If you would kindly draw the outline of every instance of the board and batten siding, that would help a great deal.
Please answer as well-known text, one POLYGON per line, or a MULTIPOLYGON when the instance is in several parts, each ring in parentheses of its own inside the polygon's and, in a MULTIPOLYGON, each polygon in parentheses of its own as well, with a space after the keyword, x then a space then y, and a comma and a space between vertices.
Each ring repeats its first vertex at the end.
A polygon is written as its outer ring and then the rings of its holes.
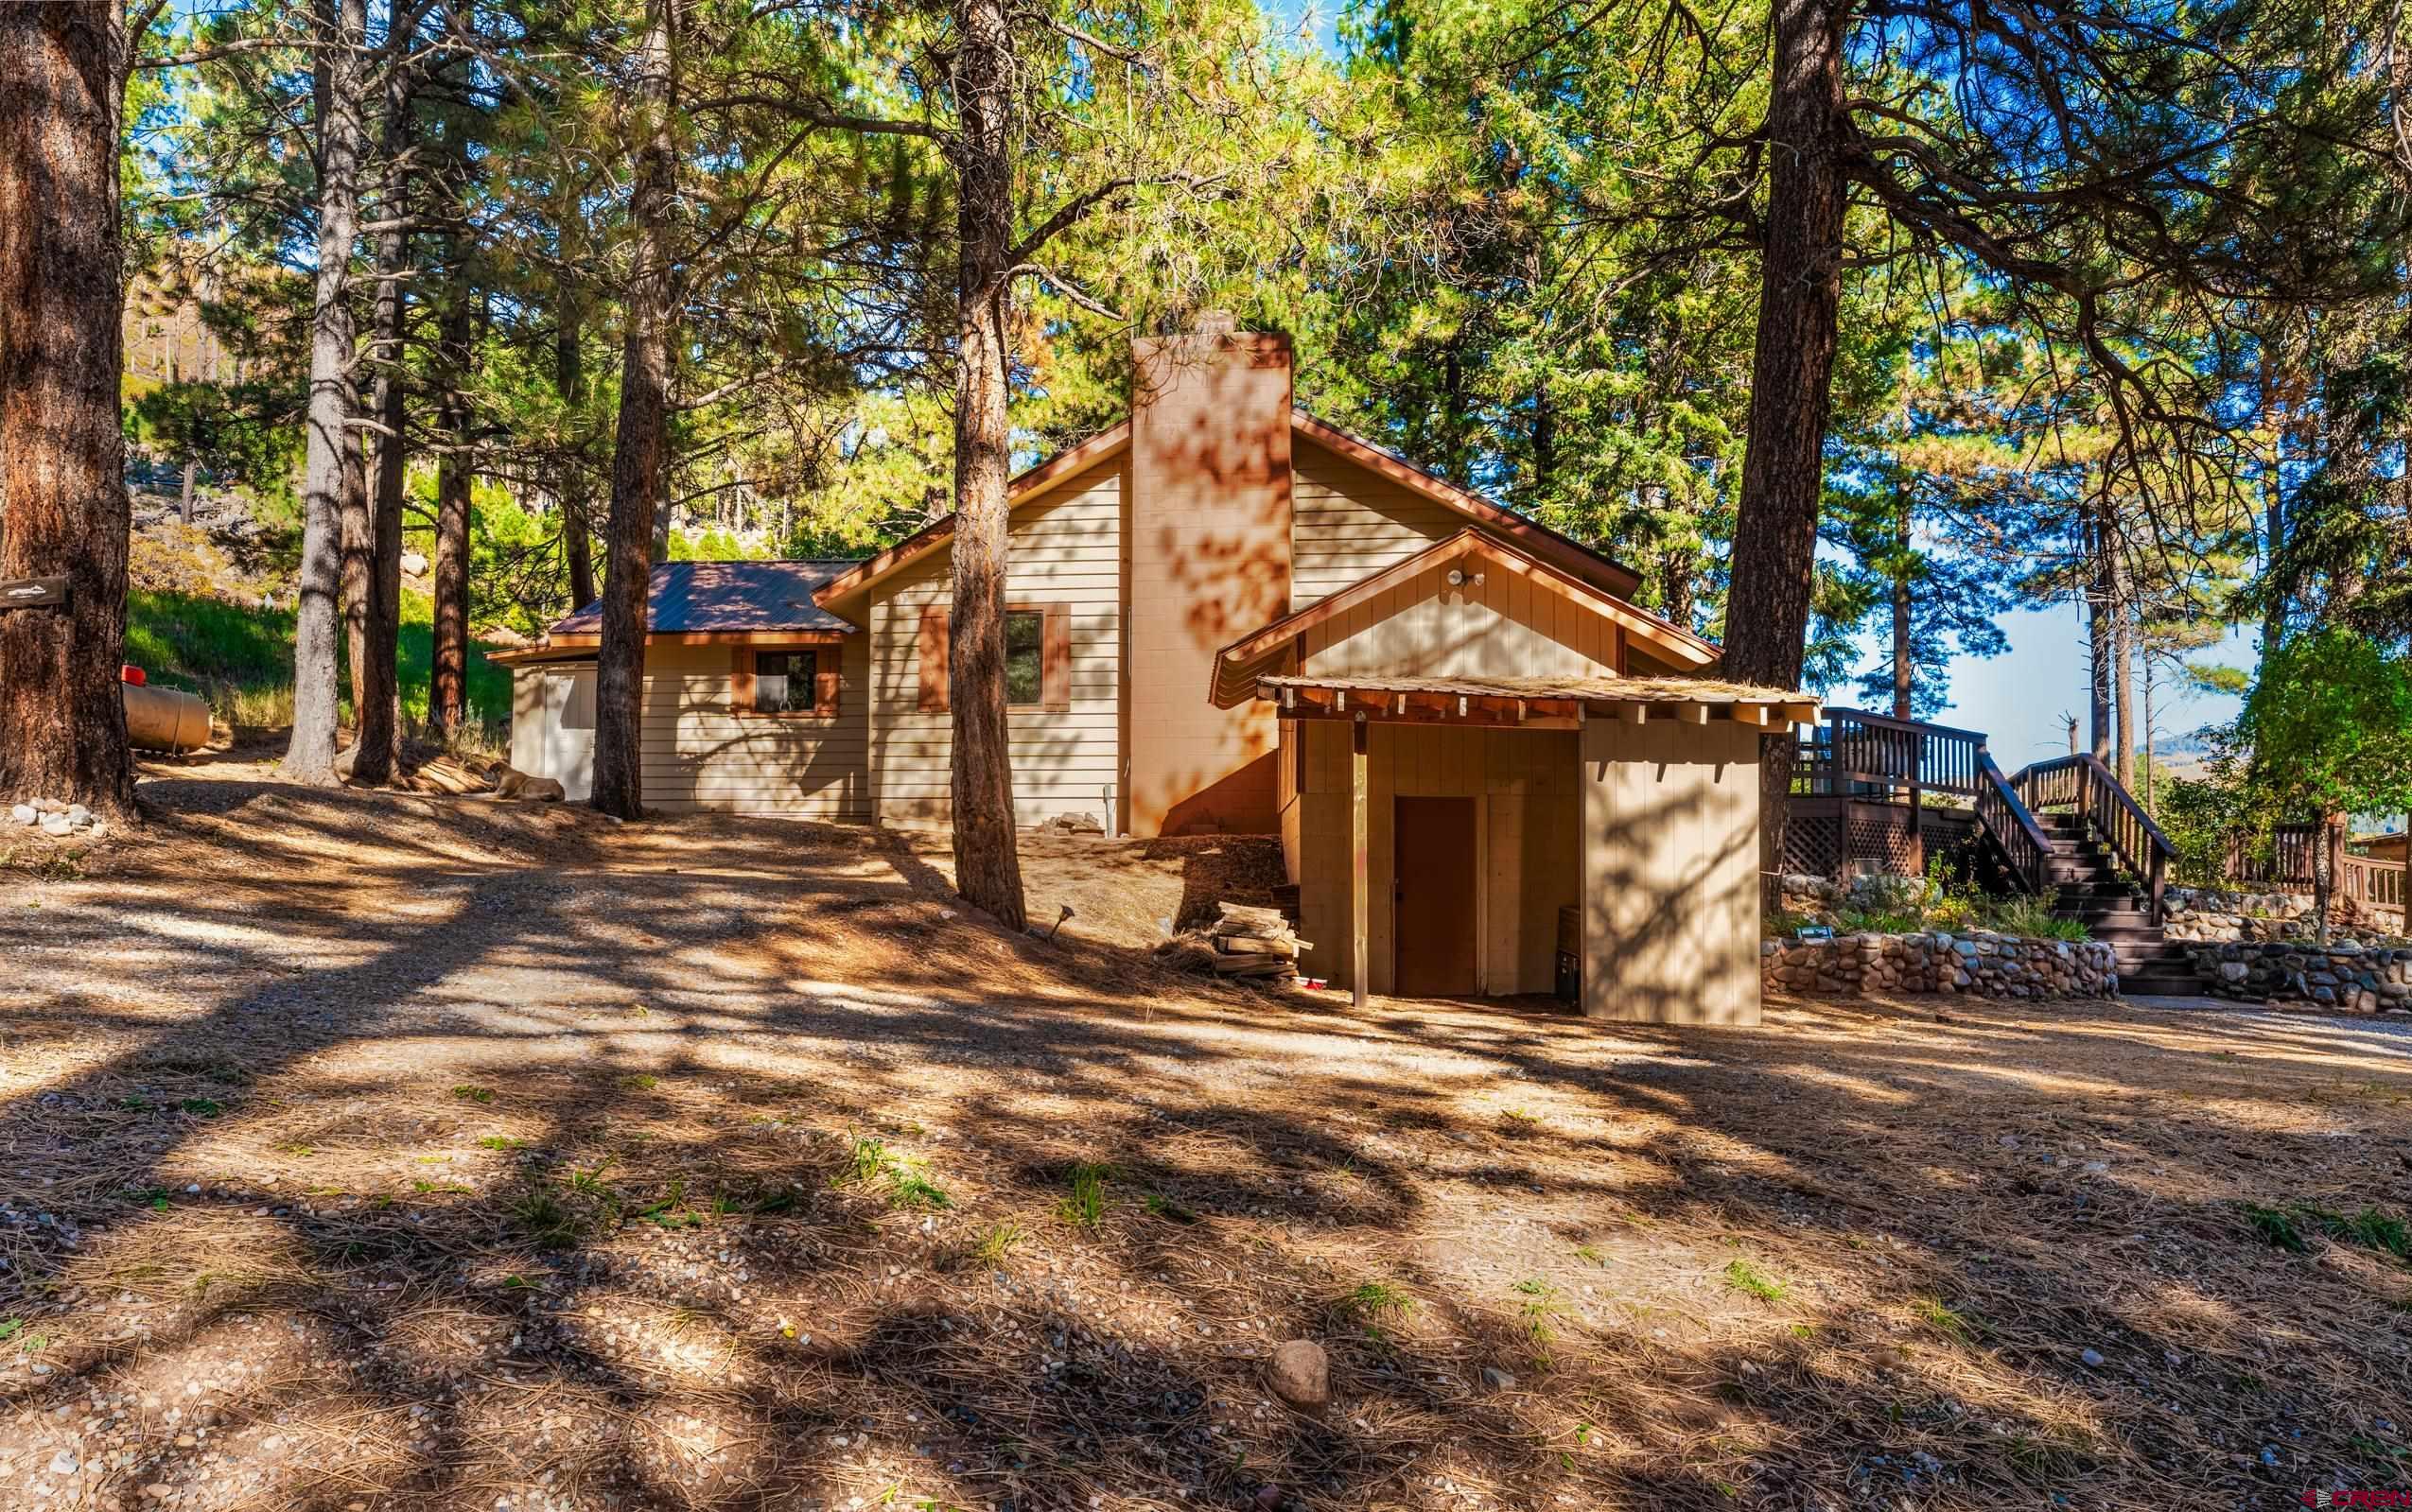
POLYGON ((1302 436, 1296 436, 1293 454, 1293 533, 1291 610, 1295 612, 1412 556, 1466 528, 1466 517, 1302 436))
POLYGON ((1596 610, 1519 574, 1470 560, 1454 565, 1482 580, 1453 586, 1445 581, 1452 566, 1435 566, 1307 631, 1302 669, 1326 675, 1586 677, 1617 674, 1621 634, 1615 623, 1596 610))
MULTIPOLYGON (((1017 707, 1007 711, 1017 824, 1028 826, 1063 813, 1086 813, 1111 828, 1119 810, 1124 461, 1116 459, 1071 478, 1014 513, 1008 548, 1006 592, 1008 603, 1068 605, 1070 708, 1060 711, 1017 707)), ((943 826, 951 813, 951 714, 919 708, 919 634, 924 608, 947 603, 951 593, 952 549, 941 549, 872 588, 869 608, 870 765, 879 822, 905 827, 943 826)))
POLYGON ((1758 825, 1760 730, 1739 722, 1653 719, 1640 726, 1618 720, 1590 720, 1581 731, 1582 785, 1583 1012, 1593 1017, 1666 1024, 1757 1025, 1761 1020, 1758 825))
MULTIPOLYGON (((1580 901, 1582 798, 1575 731, 1375 723, 1368 727, 1369 992, 1393 991, 1396 945, 1395 813, 1400 797, 1468 797, 1477 800, 1477 856, 1472 879, 1424 879, 1427 885, 1471 882, 1464 906, 1477 910, 1477 991, 1495 996, 1552 990, 1558 909, 1580 901)), ((1350 983, 1352 826, 1350 725, 1342 721, 1299 721, 1292 728, 1304 743, 1303 780, 1297 799, 1301 936, 1312 943, 1301 969, 1346 988, 1350 983)))
MULTIPOLYGON (((840 685, 837 713, 833 717, 740 715, 731 706, 737 649, 727 645, 655 645, 648 648, 641 734, 643 803, 668 812, 717 811, 789 815, 839 821, 868 821, 872 808, 866 752, 869 713, 868 649, 864 636, 854 634, 841 646, 808 648, 839 658, 840 685)), ((766 642, 753 651, 781 650, 766 642)))

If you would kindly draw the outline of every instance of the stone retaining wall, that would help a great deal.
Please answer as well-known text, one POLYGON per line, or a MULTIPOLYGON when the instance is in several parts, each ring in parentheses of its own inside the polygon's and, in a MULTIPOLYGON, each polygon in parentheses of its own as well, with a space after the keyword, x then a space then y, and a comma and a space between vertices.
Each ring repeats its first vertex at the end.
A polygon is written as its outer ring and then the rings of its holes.
MULTIPOLYGON (((2316 933, 2310 893, 2172 888, 2165 893, 2165 935, 2169 940, 2190 942, 2255 942, 2309 941, 2316 933)), ((2406 927, 2401 912, 2373 909, 2350 917, 2341 906, 2332 906, 2331 940, 2349 939, 2366 947, 2401 942, 2406 927)))
POLYGON ((2412 1013, 2412 947, 2400 943, 2374 947, 2334 939, 2325 949, 2294 941, 2202 944, 2190 950, 2198 978, 2209 994, 2246 1001, 2298 1001, 2355 1013, 2412 1013))
POLYGON ((2019 938, 1982 930, 1965 933, 1850 934, 1830 941, 1766 940, 1762 946, 1762 976, 1766 986, 1829 995, 1874 993, 1943 993, 1992 998, 2108 997, 2118 992, 2116 953, 2108 944, 2019 938))

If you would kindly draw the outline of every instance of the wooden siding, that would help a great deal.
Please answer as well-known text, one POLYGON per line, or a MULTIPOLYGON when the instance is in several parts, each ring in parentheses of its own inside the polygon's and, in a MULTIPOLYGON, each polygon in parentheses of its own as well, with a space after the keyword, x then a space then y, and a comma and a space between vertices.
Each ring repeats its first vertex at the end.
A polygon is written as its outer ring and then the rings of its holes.
MULTIPOLYGON (((1066 709, 1015 708, 1008 712, 1017 822, 1028 826, 1060 813, 1085 812, 1112 826, 1118 811, 1121 597, 1123 459, 1117 458, 1067 481, 1016 512, 1010 538, 1006 592, 1013 602, 1066 604, 1069 623, 1069 685, 1066 709)), ((923 609, 949 600, 952 547, 935 552, 873 587, 867 610, 868 767, 879 822, 908 826, 945 824, 951 808, 951 715, 920 708, 921 669, 918 652, 923 609)))
POLYGON ((1584 975, 1583 1010, 1589 1017, 1652 1023, 1753 1025, 1760 1020, 1757 730, 1725 721, 1701 724, 1653 720, 1643 725, 1595 720, 1582 731, 1584 975))
POLYGON ((1293 448, 1293 530, 1291 610, 1298 610, 1431 547, 1466 527, 1465 516, 1300 436, 1293 448))
POLYGON ((871 817, 867 751, 869 663, 865 639, 858 634, 838 648, 812 648, 839 657, 838 708, 835 716, 742 716, 731 707, 736 649, 725 645, 682 646, 655 645, 648 649, 641 739, 643 802, 669 813, 715 810, 859 821, 871 817))
POLYGON ((1503 675, 1583 677, 1618 674, 1619 627, 1598 611, 1534 582, 1530 577, 1468 563, 1464 568, 1483 581, 1452 587, 1446 581, 1449 567, 1435 566, 1307 631, 1302 671, 1333 675, 1399 674, 1426 677, 1503 675))
MULTIPOLYGON (((1396 950, 1394 928, 1394 800, 1401 796, 1472 796, 1477 800, 1479 896, 1466 901, 1483 912, 1477 936, 1479 990, 1492 995, 1548 992, 1553 985, 1557 910, 1580 900, 1582 801, 1576 732, 1375 724, 1370 730, 1368 756, 1370 900, 1369 920, 1369 991, 1391 992, 1396 950)), ((1314 944, 1302 964, 1304 971, 1350 986, 1351 846, 1350 726, 1339 721, 1306 721, 1286 727, 1305 743, 1304 788, 1298 797, 1295 850, 1301 895, 1301 935, 1314 944)))

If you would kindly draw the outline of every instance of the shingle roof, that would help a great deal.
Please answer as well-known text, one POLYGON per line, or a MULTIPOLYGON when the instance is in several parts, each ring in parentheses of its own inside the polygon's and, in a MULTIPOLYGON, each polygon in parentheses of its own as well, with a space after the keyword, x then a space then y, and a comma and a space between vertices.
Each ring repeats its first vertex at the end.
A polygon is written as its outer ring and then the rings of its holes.
MULTIPOLYGON (((650 578, 650 631, 654 634, 692 634, 755 631, 803 631, 851 632, 858 628, 814 604, 813 592, 858 563, 850 560, 677 561, 655 565, 650 578)), ((600 601, 583 607, 550 627, 552 634, 597 634, 603 628, 600 601)))

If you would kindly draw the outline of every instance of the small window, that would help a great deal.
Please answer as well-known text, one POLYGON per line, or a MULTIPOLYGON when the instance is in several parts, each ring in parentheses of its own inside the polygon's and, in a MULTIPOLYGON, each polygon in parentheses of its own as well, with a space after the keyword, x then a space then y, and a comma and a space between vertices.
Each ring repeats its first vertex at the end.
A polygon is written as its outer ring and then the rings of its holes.
POLYGON ((816 652, 808 651, 759 652, 754 654, 753 698, 752 710, 759 713, 814 713, 817 704, 816 652))
POLYGON ((1010 611, 1005 616, 1005 654, 1007 704, 1013 706, 1038 706, 1045 702, 1045 615, 1040 611, 1010 611))

